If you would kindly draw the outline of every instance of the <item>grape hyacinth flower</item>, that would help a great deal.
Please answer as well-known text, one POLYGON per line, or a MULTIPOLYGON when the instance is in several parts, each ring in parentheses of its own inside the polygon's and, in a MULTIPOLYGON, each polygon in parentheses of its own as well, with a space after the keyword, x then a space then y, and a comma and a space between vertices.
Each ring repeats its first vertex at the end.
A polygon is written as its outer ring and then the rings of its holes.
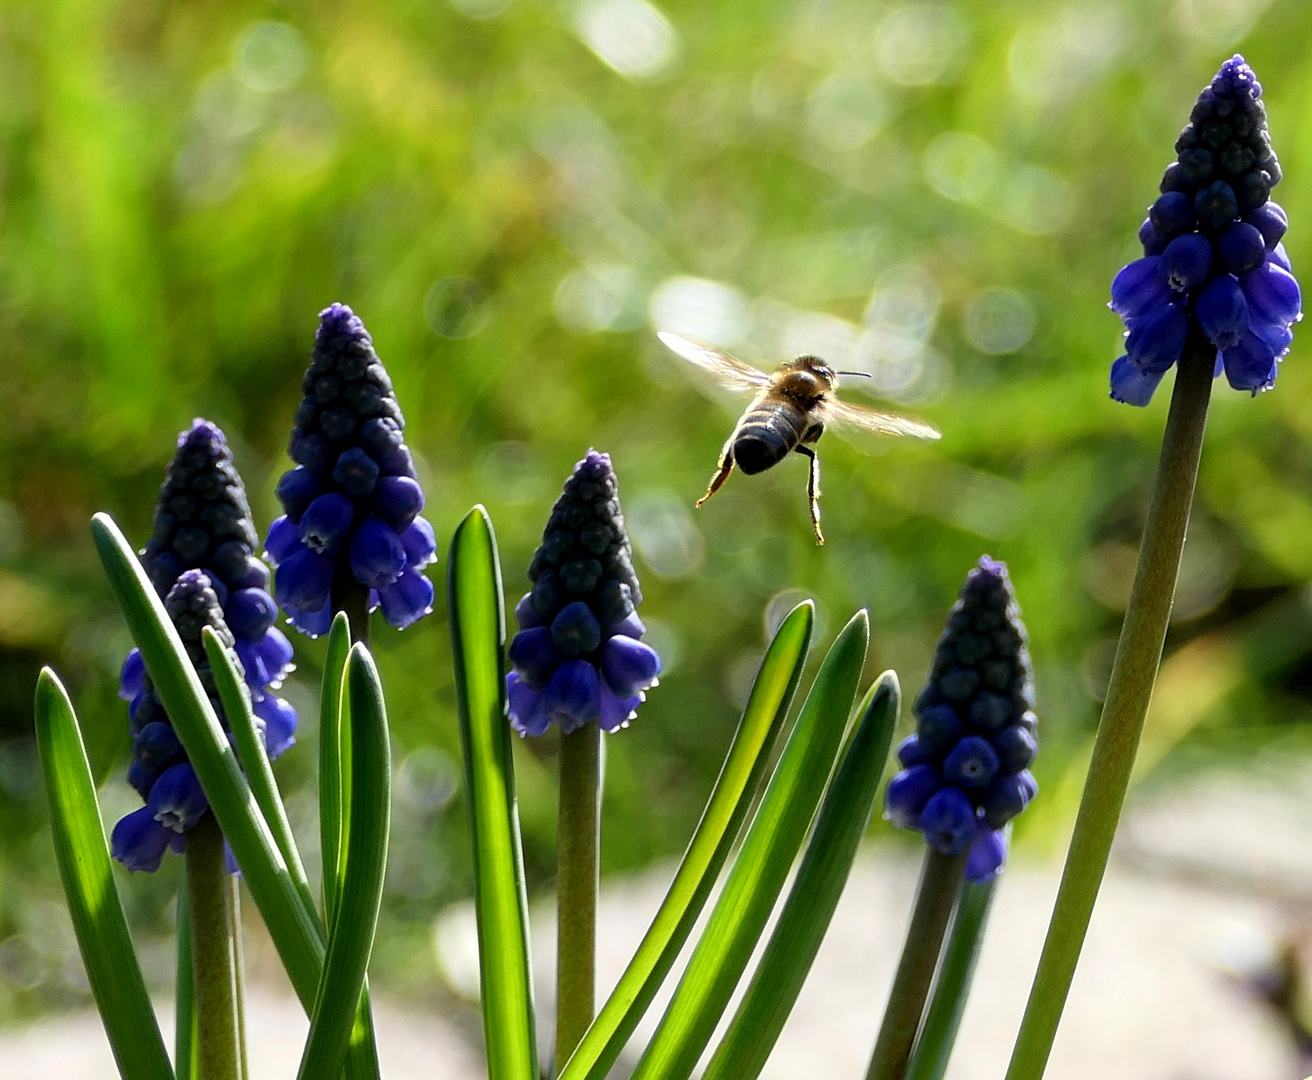
POLYGON ((296 416, 288 452, 297 465, 283 475, 276 491, 285 513, 271 524, 265 550, 276 568, 275 597, 297 629, 312 637, 326 633, 347 589, 366 590, 368 612, 381 606, 387 623, 402 630, 432 611, 434 588, 421 569, 437 559, 433 528, 421 515, 425 499, 403 436, 405 423, 388 375, 361 320, 345 305, 335 303, 320 313, 311 362, 302 382, 304 396, 296 416))
POLYGON ((1023 810, 1037 792, 1037 783, 1028 768, 1037 750, 1032 674, 1024 629, 1005 565, 984 556, 969 574, 937 646, 931 677, 915 701, 916 731, 897 748, 902 770, 887 784, 885 816, 899 827, 919 829, 932 849, 950 857, 969 850, 964 875, 973 882, 989 881, 998 871, 1006 858, 1005 824, 1023 810))
POLYGON ((1268 195, 1283 175, 1270 141, 1260 83, 1239 54, 1224 63, 1210 85, 1203 90, 1175 146, 1178 158, 1165 170, 1160 191, 1138 233, 1145 257, 1123 267, 1112 283, 1110 306, 1126 324, 1126 351, 1111 368, 1111 397, 1138 406, 1147 405, 1165 373, 1179 360, 1189 338, 1215 351, 1215 377, 1224 372, 1231 387, 1253 393, 1271 388, 1292 340, 1291 325, 1302 317, 1300 291, 1282 241, 1287 225, 1286 213, 1268 195))
MULTIPOLYGON (((291 670, 292 648, 285 635, 273 625, 277 609, 268 591, 269 572, 254 554, 257 541, 244 488, 223 433, 212 423, 198 418, 178 439, 177 452, 168 469, 155 512, 153 536, 142 553, 142 563, 180 633, 221 717, 200 638, 200 628, 208 624, 232 647, 250 693, 257 721, 263 724, 268 756, 275 759, 293 744, 297 718, 292 706, 272 693, 291 670)), ((149 805, 121 820, 114 832, 114 854, 131 869, 156 870, 167 844, 181 851, 183 834, 207 806, 164 710, 151 688, 139 651, 133 648, 123 664, 119 693, 129 704, 134 759, 127 777, 149 805)))
POLYGON ((514 670, 506 676, 511 724, 523 735, 542 735, 554 720, 567 734, 594 720, 608 733, 627 725, 650 687, 656 685, 661 663, 655 651, 640 640, 645 629, 635 610, 642 599, 618 497, 618 485, 609 456, 591 449, 563 486, 528 572, 533 588, 514 609, 519 629, 508 650, 514 670))

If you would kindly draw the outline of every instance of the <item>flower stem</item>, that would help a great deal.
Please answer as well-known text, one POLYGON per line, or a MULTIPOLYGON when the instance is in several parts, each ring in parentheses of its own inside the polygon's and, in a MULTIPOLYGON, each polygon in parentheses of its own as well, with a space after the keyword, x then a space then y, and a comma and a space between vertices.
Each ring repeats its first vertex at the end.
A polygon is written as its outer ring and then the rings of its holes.
POLYGON ((560 785, 557 842, 557 893, 558 917, 555 1060, 557 1067, 563 1066, 577 1046, 595 1015, 596 915, 599 863, 601 775, 601 733, 598 723, 592 721, 561 737, 560 762, 560 785))
POLYGON ((1006 1080, 1036 1080, 1043 1075, 1108 860, 1162 654, 1200 458, 1216 353, 1195 328, 1180 360, 1132 591, 1121 633, 1084 790, 1050 926, 1006 1080))
POLYGON ((362 642, 367 648, 370 644, 369 619, 369 588, 357 581, 347 566, 340 566, 337 571, 332 585, 331 604, 334 612, 343 611, 349 620, 352 643, 362 642))
POLYGON ((940 954, 945 933, 958 894, 966 859, 966 852, 956 856, 945 855, 927 848, 912 916, 887 1006, 865 1080, 903 1080, 940 954))
POLYGON ((243 1080, 250 1080, 250 1070, 246 1037, 246 1004, 239 879, 236 875, 228 874, 230 928, 233 948, 238 1045, 240 1056, 240 1074, 243 1080))
POLYGON ((200 1080, 240 1080, 240 1042, 234 953, 229 910, 229 893, 222 835, 214 815, 207 811, 186 835, 186 878, 191 934, 195 1010, 197 1025, 197 1075, 200 1080))
POLYGON ((986 883, 963 882, 947 945, 922 1030, 906 1075, 906 1080, 941 1080, 946 1071, 969 993, 997 880, 996 876, 986 883))

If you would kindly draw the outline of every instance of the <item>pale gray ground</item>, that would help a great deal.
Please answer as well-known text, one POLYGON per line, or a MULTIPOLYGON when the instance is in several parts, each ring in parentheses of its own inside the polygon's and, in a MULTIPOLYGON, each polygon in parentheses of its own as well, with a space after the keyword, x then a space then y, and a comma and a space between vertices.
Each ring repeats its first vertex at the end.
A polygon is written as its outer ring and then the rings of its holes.
MULTIPOLYGON (((1277 1024, 1233 976, 1268 958, 1278 938, 1303 926, 1312 907, 1312 803, 1303 780, 1291 778, 1256 790, 1236 780, 1202 781, 1185 796, 1141 803, 1128 822, 1098 907, 1048 1075, 1065 1080, 1296 1080, 1302 1074, 1277 1024)), ((860 1080, 896 958, 915 879, 915 862, 871 849, 859 861, 807 986, 764 1075, 772 1080, 860 1080)), ((1000 1080, 1032 976, 1057 884, 1059 866, 1018 858, 1000 888, 973 996, 949 1075, 954 1080, 1000 1080)), ((478 1026, 420 1014, 406 1003, 383 998, 376 1011, 388 1080, 461 1080, 480 1076, 480 1051, 469 1039, 478 1026)), ((103 1034, 92 1013, 50 1019, 0 1039, 0 1071, 7 1080, 97 1080, 115 1075, 103 1034)), ((633 879, 611 881, 604 889, 601 922, 601 979, 615 980, 666 886, 669 867, 633 879)), ((265 984, 251 990, 253 1080, 294 1078, 306 1021, 291 998, 265 984)), ((456 907, 434 921, 435 955, 456 989, 475 980, 471 915, 456 907)), ((551 910, 534 910, 540 1015, 550 1023, 551 910)), ((656 1021, 648 1020, 638 1037, 648 1037, 656 1021)))

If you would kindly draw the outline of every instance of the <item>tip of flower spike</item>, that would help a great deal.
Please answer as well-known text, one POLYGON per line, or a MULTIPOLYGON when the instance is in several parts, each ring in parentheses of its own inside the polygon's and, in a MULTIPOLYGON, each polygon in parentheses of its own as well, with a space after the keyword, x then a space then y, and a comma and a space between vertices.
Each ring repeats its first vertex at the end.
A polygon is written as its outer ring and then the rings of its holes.
POLYGON ((320 325, 316 333, 316 340, 325 337, 348 336, 371 340, 369 335, 362 321, 349 306, 335 301, 319 313, 320 325))
POLYGON ((1255 100, 1261 97, 1262 88, 1253 70, 1248 64, 1242 54, 1236 53, 1222 64, 1212 83, 1215 89, 1234 94, 1240 94, 1255 100))
POLYGON ((574 474, 582 479, 593 480, 601 480, 613 474, 613 468, 610 455, 590 448, 585 457, 576 464, 574 474))
POLYGON ((193 419, 191 427, 179 434, 176 445, 179 450, 187 447, 222 447, 227 445, 226 437, 220 428, 212 422, 202 418, 198 417, 193 419))

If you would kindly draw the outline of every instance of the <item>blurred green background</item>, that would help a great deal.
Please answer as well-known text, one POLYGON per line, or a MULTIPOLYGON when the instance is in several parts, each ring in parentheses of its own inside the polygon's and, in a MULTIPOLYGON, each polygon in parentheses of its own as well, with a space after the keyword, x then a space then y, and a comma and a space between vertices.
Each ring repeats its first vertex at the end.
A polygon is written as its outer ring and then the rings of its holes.
MULTIPOLYGON (((1264 82, 1296 270, 1307 258, 1312 146, 1312 8, 1296 0, 865 3, 846 0, 672 0, 301 2, 0 0, 0 695, 0 1022, 86 999, 54 869, 30 733, 34 675, 49 662, 68 680, 88 728, 109 821, 137 804, 125 781, 127 716, 113 689, 128 639, 91 551, 86 520, 106 508, 141 546, 176 432, 203 415, 228 431, 262 531, 278 512, 273 494, 318 310, 339 299, 362 315, 396 384, 442 546, 470 504, 486 503, 497 526, 510 604, 526 584, 524 572, 561 481, 589 445, 613 454, 647 599, 642 611, 667 670, 634 726, 608 741, 604 870, 623 872, 678 853, 709 790, 773 618, 803 594, 816 597, 824 643, 857 606, 869 606, 875 634, 869 676, 891 665, 913 691, 964 573, 983 551, 1009 562, 1031 634, 1044 746, 1037 770, 1045 794, 1018 829, 1020 857, 1061 853, 1128 586, 1170 386, 1144 411, 1109 402, 1106 379, 1121 329, 1104 302, 1199 88, 1240 47, 1264 82), (801 457, 755 479, 736 476, 704 510, 692 512, 741 403, 711 403, 653 336, 658 327, 705 338, 766 367, 803 351, 871 371, 877 397, 942 427, 938 445, 823 443, 825 548, 812 543, 801 457)), ((1153 783, 1182 777, 1181 760, 1243 760, 1305 744, 1312 707, 1312 375, 1299 334, 1275 392, 1253 400, 1218 387, 1167 661, 1144 752, 1153 783)), ((470 892, 444 604, 444 562, 434 569, 439 613, 406 633, 377 632, 401 778, 377 980, 418 990, 436 985, 433 916, 470 892)), ((554 844, 553 743, 520 746, 521 811, 532 887, 549 888, 554 844)), ((157 875, 123 879, 151 972, 165 979, 176 859, 157 875)), ((313 721, 278 767, 301 835, 313 847, 313 721)), ((288 695, 310 717, 322 644, 301 639, 288 695)))

